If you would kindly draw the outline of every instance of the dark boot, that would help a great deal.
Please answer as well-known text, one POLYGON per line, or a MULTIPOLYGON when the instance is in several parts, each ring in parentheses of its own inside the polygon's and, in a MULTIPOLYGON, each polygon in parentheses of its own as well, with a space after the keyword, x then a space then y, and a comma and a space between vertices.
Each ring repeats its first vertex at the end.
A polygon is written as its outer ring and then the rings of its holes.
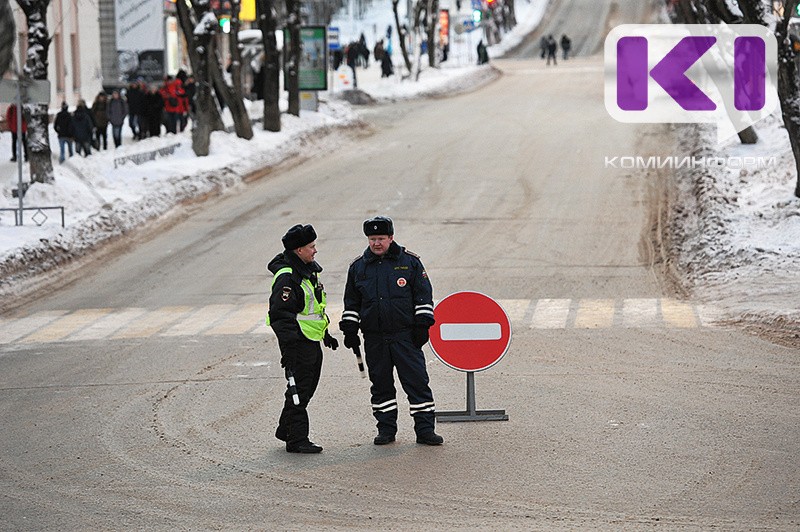
POLYGON ((384 433, 380 433, 374 438, 373 443, 376 445, 385 445, 394 442, 396 439, 394 434, 384 433))
POLYGON ((416 443, 434 446, 443 444, 444 441, 442 437, 438 435, 434 432, 428 432, 428 433, 417 435, 416 443))

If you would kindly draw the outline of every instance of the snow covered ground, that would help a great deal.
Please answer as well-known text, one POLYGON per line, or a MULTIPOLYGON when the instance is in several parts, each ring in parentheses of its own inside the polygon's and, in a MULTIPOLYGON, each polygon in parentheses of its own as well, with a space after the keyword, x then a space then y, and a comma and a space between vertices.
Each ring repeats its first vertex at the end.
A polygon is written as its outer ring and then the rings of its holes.
MULTIPOLYGON (((196 158, 192 152, 190 132, 134 142, 126 128, 122 147, 74 158, 59 166, 57 139, 50 135, 55 159, 55 184, 34 184, 25 195, 25 206, 65 206, 66 228, 62 229, 58 213, 46 210, 49 220, 39 227, 26 215, 25 226, 15 227, 13 212, 0 212, 0 298, 15 294, 31 278, 45 276, 52 268, 169 211, 181 201, 242 186, 244 176, 263 167, 274 165, 308 148, 310 138, 324 139, 313 144, 315 150, 336 146, 336 129, 359 123, 358 111, 337 97, 350 86, 346 67, 335 74, 331 92, 320 94, 321 104, 318 112, 302 111, 300 117, 283 114, 281 133, 264 132, 256 125, 252 141, 239 140, 234 134, 213 133, 210 157, 196 158), (174 152, 144 163, 121 162, 121 158, 174 146, 174 152)), ((723 147, 703 149, 702 155, 726 157, 775 157, 775 164, 745 169, 725 167, 683 172, 677 177, 678 194, 673 203, 671 232, 677 256, 676 263, 693 297, 718 304, 727 316, 766 319, 794 328, 800 321, 800 200, 794 197, 794 165, 787 136, 778 116, 755 125, 762 140, 756 146, 742 146, 732 141, 723 147)), ((381 77, 377 64, 358 71, 358 87, 380 102, 440 93, 446 94, 484 83, 495 74, 491 67, 474 65, 478 33, 454 37, 449 60, 436 69, 425 69, 417 82, 381 77)), ((340 27, 340 43, 350 42, 364 32, 371 46, 393 20, 389 2, 385 11, 369 12, 362 21, 353 21, 345 13, 331 23, 340 27)), ((515 45, 541 21, 548 0, 517 2, 519 26, 489 51, 494 58, 515 45)), ((10 162, 10 133, 0 134, 0 208, 15 208, 19 201, 11 196, 17 181, 17 166, 10 162)), ((698 129, 696 138, 687 140, 686 152, 699 155, 694 146, 713 146, 713 131, 698 129)), ((259 102, 249 109, 253 117, 262 115, 259 102)), ((395 45, 395 62, 400 62, 399 47, 395 45)))

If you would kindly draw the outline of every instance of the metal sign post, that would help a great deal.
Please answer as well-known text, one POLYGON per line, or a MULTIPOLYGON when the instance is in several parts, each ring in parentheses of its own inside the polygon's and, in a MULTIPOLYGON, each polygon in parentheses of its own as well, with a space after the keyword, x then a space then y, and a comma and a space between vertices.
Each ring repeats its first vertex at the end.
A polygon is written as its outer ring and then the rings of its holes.
POLYGON ((474 372, 467 372, 466 399, 466 411, 440 411, 436 412, 436 419, 441 422, 481 421, 506 421, 510 418, 503 409, 497 410, 486 410, 478 411, 476 408, 475 389, 474 372))
POLYGON ((18 186, 17 193, 19 201, 19 215, 16 221, 16 225, 23 226, 23 198, 25 190, 23 180, 23 146, 22 123, 23 115, 22 104, 35 103, 48 104, 50 100, 50 82, 45 80, 18 79, 14 80, 2 79, 0 83, 0 102, 7 102, 16 105, 17 135, 16 157, 18 165, 18 186))

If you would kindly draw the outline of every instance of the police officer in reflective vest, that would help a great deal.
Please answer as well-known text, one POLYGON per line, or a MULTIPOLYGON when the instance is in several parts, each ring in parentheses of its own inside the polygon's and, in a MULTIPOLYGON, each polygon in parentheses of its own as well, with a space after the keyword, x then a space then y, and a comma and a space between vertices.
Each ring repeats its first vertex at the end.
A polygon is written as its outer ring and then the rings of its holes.
POLYGON ((420 258, 393 241, 394 229, 391 218, 379 216, 364 222, 363 229, 370 246, 349 267, 344 295, 344 308, 339 328, 344 332, 344 345, 352 350, 361 345, 359 330, 363 333, 366 359, 371 383, 371 399, 373 414, 377 421, 378 435, 373 439, 376 445, 388 444, 395 441, 397 429, 397 404, 393 373, 396 367, 401 386, 407 395, 418 444, 441 445, 444 439, 435 433, 435 406, 422 347, 428 340, 428 328, 434 324, 432 293, 432 287, 420 258))
POLYGON ((275 436, 286 443, 286 451, 296 453, 319 453, 323 448, 309 441, 309 420, 306 408, 318 385, 321 373, 322 359, 321 340, 326 347, 336 350, 339 342, 328 333, 329 319, 325 312, 326 297, 322 283, 317 279, 322 268, 314 259, 317 252, 315 242, 317 235, 311 225, 295 225, 281 238, 285 251, 277 255, 268 265, 268 270, 274 274, 272 284, 267 321, 276 334, 281 352, 281 366, 285 369, 287 380, 293 376, 299 404, 295 404, 292 391, 287 387, 284 404, 275 436))

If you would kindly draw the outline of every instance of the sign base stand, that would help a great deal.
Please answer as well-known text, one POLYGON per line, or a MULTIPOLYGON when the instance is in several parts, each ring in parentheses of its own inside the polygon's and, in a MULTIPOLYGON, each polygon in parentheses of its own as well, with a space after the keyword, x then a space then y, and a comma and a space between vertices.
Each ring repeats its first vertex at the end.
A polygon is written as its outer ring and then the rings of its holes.
POLYGON ((444 411, 435 413, 436 419, 441 422, 481 421, 507 421, 509 418, 504 410, 476 410, 474 372, 467 372, 466 411, 444 411))

